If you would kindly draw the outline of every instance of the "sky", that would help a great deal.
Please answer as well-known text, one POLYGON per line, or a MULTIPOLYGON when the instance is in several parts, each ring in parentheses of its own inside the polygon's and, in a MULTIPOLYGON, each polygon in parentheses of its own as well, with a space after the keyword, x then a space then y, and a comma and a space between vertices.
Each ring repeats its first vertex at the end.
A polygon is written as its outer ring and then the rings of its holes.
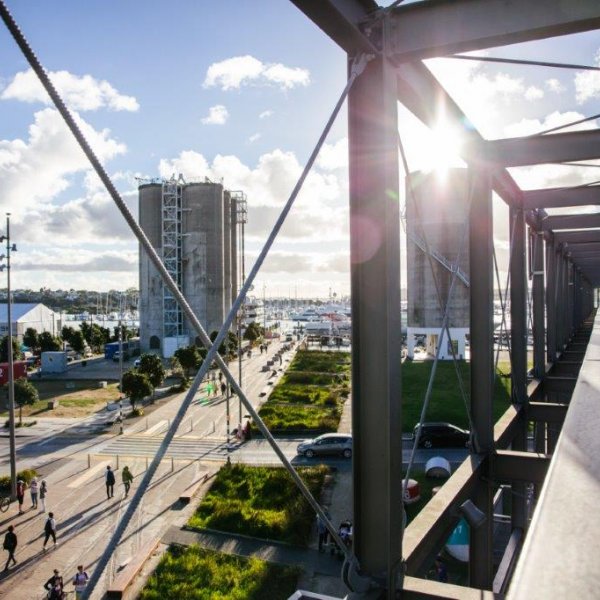
MULTIPOLYGON (((113 0, 7 0, 9 9, 73 113, 131 211, 136 215, 138 180, 182 174, 189 181, 207 177, 248 195, 247 268, 253 263, 279 212, 288 197, 346 82, 346 55, 287 0, 197 2, 192 0, 117 2, 113 0)), ((0 213, 11 212, 11 236, 19 250, 13 255, 12 288, 109 290, 138 287, 137 243, 52 105, 4 26, 0 26, 0 213)), ((291 214, 256 281, 254 293, 268 296, 341 296, 349 293, 347 117, 343 108, 291 214)), ((443 59, 426 63, 486 139, 526 135, 600 112, 600 73, 443 59)), ((457 153, 460 142, 443 120, 433 133, 400 106, 399 127, 411 171, 462 165, 457 153)), ((600 33, 592 32, 484 51, 484 55, 600 65, 600 33)), ((522 189, 571 185, 600 179, 600 168, 549 165, 510 170, 522 189)), ((507 259, 507 210, 495 199, 496 249, 503 266, 507 259)), ((598 127, 594 120, 579 128, 598 127)))

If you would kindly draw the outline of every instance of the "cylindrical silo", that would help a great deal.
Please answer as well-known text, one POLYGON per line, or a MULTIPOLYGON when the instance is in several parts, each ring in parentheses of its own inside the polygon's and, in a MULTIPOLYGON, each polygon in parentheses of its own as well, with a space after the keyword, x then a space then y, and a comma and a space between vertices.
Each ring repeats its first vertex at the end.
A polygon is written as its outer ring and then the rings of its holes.
MULTIPOLYGON (((469 202, 468 193, 468 169, 450 169, 442 174, 436 171, 412 173, 407 180, 406 198, 408 331, 411 338, 411 332, 435 336, 435 341, 427 347, 429 353, 434 353, 451 285, 453 265, 458 261, 458 271, 449 305, 449 328, 457 330, 459 354, 464 355, 464 336, 469 326, 469 274, 468 221, 469 202), (433 268, 442 300, 442 308, 438 301, 431 264, 433 268), (429 250, 429 259, 425 249, 429 250)), ((441 353, 442 359, 448 355, 448 349, 444 346, 441 353)), ((409 339, 409 356, 411 353, 411 343, 409 339)))
MULTIPOLYGON (((224 237, 223 233, 224 217, 223 185, 211 183, 191 183, 184 186, 183 195, 182 228, 183 288, 186 298, 209 333, 220 328, 225 318, 224 305, 224 237)), ((189 332, 189 324, 185 324, 189 332)))
POLYGON ((237 225, 237 209, 238 211, 237 201, 235 197, 231 195, 230 216, 231 255, 231 285, 232 303, 236 299, 238 292, 238 245, 237 234, 238 230, 237 225))
MULTIPOLYGON (((139 303, 140 335, 140 344, 143 349, 162 349, 163 327, 163 286, 161 278, 143 248, 140 245, 139 256, 139 288, 140 292, 139 303)), ((139 187, 139 202, 138 206, 139 224, 158 254, 162 257, 162 184, 146 184, 139 187)))

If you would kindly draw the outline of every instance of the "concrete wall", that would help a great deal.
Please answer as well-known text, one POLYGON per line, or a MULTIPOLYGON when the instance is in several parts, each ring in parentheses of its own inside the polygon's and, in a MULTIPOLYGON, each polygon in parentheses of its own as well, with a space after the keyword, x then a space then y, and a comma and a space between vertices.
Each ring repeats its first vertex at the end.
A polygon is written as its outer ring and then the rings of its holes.
MULTIPOLYGON (((239 271, 238 270, 238 242, 237 211, 237 202, 235 198, 231 198, 230 208, 231 244, 231 289, 232 303, 236 298, 239 291, 238 284, 239 271)), ((239 265, 239 269, 241 269, 241 265, 239 265)))
MULTIPOLYGON (((443 311, 439 306, 428 257, 412 239, 426 239, 430 248, 444 257, 450 263, 455 263, 461 244, 459 267, 468 279, 469 271, 468 232, 464 230, 468 217, 467 169, 451 169, 443 176, 436 172, 426 173, 418 172, 412 173, 407 181, 407 273, 408 326, 416 328, 440 327, 443 317, 443 311), (413 202, 409 187, 412 183, 417 206, 413 202)), ((457 279, 454 285, 449 315, 449 326, 459 328, 469 327, 469 288, 457 279)), ((444 305, 448 297, 452 273, 437 261, 432 260, 444 305)))
POLYGON ((226 316, 232 306, 232 279, 231 281, 232 271, 231 224, 231 197, 229 192, 225 190, 224 195, 223 226, 224 254, 224 311, 226 316))

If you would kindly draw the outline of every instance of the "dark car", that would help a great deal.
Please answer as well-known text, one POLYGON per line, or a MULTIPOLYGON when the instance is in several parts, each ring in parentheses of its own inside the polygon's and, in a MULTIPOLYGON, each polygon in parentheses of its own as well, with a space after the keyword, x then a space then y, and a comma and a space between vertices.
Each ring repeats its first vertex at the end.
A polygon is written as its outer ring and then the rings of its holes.
MULTIPOLYGON (((431 422, 429 423, 423 423, 419 443, 419 447, 423 448, 444 447, 470 447, 470 432, 449 423, 441 422, 431 422)), ((418 424, 414 429, 413 435, 417 436, 418 424)))
POLYGON ((352 436, 348 434, 329 433, 320 436, 311 440, 307 440, 298 445, 297 449, 297 453, 308 458, 318 455, 340 455, 346 458, 351 458, 352 454, 352 436))

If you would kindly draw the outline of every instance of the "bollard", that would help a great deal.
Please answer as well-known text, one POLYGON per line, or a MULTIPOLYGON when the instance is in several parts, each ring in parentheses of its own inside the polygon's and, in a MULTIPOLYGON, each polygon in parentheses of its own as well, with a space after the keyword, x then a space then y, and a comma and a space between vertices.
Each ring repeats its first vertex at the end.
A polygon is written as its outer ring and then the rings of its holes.
POLYGON ((193 421, 191 417, 190 420, 190 433, 193 432, 193 421))
POLYGON ((116 460, 117 458, 116 463, 117 463, 116 468, 118 471, 119 467, 119 455, 117 455, 116 460))
POLYGON ((171 472, 174 472, 174 459, 175 458, 171 457, 171 472))
POLYGON ((91 467, 91 458, 90 454, 87 455, 88 463, 88 469, 92 468, 91 467))
POLYGON ((148 428, 148 418, 146 417, 145 421, 146 425, 145 429, 147 430, 148 428))
POLYGON ((146 470, 148 470, 149 462, 149 460, 147 456, 146 458, 146 470))

